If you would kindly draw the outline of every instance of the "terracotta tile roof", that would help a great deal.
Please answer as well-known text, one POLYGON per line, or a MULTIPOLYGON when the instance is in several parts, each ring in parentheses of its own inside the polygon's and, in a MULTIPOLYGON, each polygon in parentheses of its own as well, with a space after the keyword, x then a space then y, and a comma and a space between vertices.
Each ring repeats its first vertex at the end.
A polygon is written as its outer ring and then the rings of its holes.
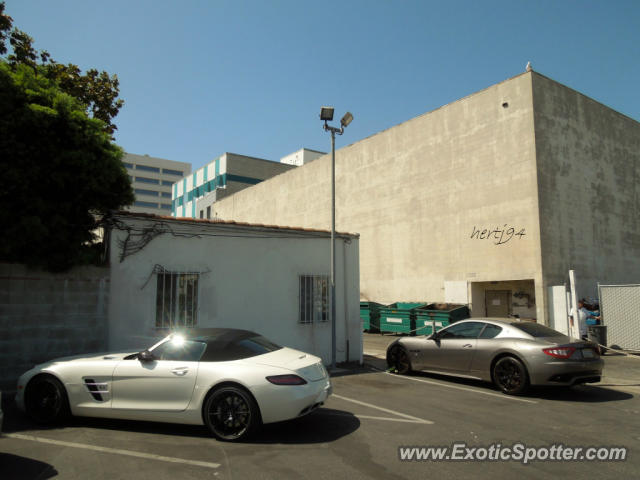
MULTIPOLYGON (((227 220, 215 219, 196 219, 188 217, 176 217, 137 212, 123 211, 114 211, 113 216, 130 217, 136 217, 150 219, 156 219, 184 223, 191 223, 213 225, 224 225, 245 227, 254 228, 264 228, 269 229, 316 233, 320 233, 331 234, 330 230, 286 226, 239 222, 227 220)), ((336 235, 353 237, 358 238, 359 234, 340 232, 336 231, 336 235)))

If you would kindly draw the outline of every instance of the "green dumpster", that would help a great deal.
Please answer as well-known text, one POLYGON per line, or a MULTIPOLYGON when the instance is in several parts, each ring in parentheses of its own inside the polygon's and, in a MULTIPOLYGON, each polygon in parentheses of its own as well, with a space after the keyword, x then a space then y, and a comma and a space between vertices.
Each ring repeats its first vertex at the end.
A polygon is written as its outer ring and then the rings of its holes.
POLYGON ((380 316, 380 307, 385 307, 382 304, 374 302, 360 302, 360 317, 362 321, 363 330, 369 332, 379 332, 380 316))
POLYGON ((397 302, 380 308, 380 332, 389 332, 409 334, 415 329, 415 319, 412 314, 412 310, 417 307, 425 305, 424 302, 397 302))
POLYGON ((456 321, 469 318, 469 310, 466 305, 445 303, 434 303, 417 307, 413 311, 415 318, 416 335, 429 335, 433 333, 433 326, 435 322, 436 331, 456 321))

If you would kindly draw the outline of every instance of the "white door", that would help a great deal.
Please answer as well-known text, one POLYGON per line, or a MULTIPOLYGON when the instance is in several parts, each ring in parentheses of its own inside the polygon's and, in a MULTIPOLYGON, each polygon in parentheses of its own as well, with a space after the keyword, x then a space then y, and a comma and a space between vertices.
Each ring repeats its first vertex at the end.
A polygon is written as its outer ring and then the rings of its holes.
POLYGON ((569 335, 568 322, 567 293, 565 285, 561 285, 559 286, 552 286, 548 287, 549 322, 550 327, 566 335, 569 335))
POLYGON ((113 373, 112 390, 112 409, 167 411, 182 411, 186 409, 191 399, 195 384, 200 357, 204 351, 206 344, 199 342, 185 341, 179 345, 170 341, 164 343, 152 350, 154 360, 143 362, 138 359, 124 360, 118 364, 113 373))

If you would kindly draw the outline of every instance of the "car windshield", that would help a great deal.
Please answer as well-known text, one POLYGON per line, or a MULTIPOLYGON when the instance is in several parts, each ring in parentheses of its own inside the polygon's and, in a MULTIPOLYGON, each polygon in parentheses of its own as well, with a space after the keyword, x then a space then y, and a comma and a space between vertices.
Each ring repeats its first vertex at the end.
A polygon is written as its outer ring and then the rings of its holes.
POLYGON ((198 361, 201 357, 206 348, 206 343, 197 341, 186 340, 180 336, 172 336, 172 338, 154 347, 151 351, 157 360, 188 361, 198 361))
POLYGON ((564 336, 562 333, 540 324, 532 322, 515 322, 510 325, 530 335, 535 338, 546 337, 560 337, 564 336))

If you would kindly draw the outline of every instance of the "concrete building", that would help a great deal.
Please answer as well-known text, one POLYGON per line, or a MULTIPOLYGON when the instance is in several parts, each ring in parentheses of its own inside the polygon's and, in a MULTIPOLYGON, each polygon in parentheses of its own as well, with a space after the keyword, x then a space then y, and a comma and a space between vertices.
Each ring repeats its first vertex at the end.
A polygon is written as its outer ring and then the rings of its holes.
POLYGON ((171 215, 175 217, 211 218, 211 205, 220 199, 293 168, 295 166, 275 162, 263 159, 230 153, 225 153, 213 161, 177 182, 172 190, 171 215))
POLYGON ((303 148, 286 156, 285 156, 280 159, 280 162, 283 163, 297 166, 301 166, 310 162, 317 159, 326 154, 327 153, 309 149, 303 148))
MULTIPOLYGON (((275 342, 321 356, 326 364, 331 362, 331 332, 329 294, 329 231, 266 226, 183 218, 178 219, 122 212, 115 215, 116 221, 110 237, 111 276, 109 298, 109 348, 115 350, 139 349, 174 326, 225 327, 247 329, 260 333, 275 342)), ((362 334, 359 313, 358 235, 339 234, 337 238, 336 263, 336 329, 337 361, 362 361, 362 334)))
MULTIPOLYGON (((540 74, 529 71, 336 151, 337 229, 360 233, 360 298, 385 303, 396 301, 450 301, 468 303, 474 316, 516 314, 554 325, 554 287, 568 282, 568 269, 576 270, 579 296, 596 296, 596 283, 637 283, 640 272, 640 123, 540 74)), ((326 229, 330 224, 330 155, 237 193, 215 204, 215 214, 221 219, 326 229)), ((555 320, 566 324, 566 313, 555 320)))
POLYGON ((137 212, 164 215, 169 215, 171 211, 172 187, 173 183, 180 180, 191 172, 191 163, 180 162, 142 155, 127 153, 122 160, 129 174, 135 194, 135 203, 127 210, 137 212))

